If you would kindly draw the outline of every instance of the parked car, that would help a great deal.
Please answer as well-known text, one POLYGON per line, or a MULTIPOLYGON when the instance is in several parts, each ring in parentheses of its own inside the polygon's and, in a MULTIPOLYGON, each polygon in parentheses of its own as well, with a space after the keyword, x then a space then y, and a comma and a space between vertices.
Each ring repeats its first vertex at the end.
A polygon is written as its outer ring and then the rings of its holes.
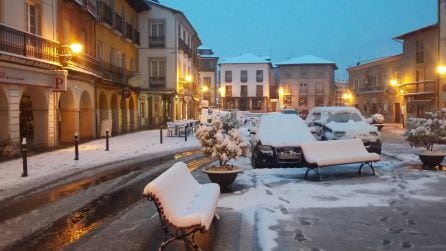
POLYGON ((318 140, 333 140, 358 138, 362 140, 366 149, 370 152, 381 153, 381 144, 382 146, 381 134, 375 126, 369 124, 361 114, 359 110, 353 107, 316 107, 311 109, 307 117, 306 122, 310 129, 314 137, 318 140))
POLYGON ((299 116, 299 110, 295 109, 284 109, 280 111, 282 112, 280 113, 287 114, 294 114, 298 116, 299 116))
POLYGON ((300 117, 279 113, 270 113, 261 117, 257 128, 252 129, 252 163, 254 168, 294 167, 301 166, 304 160, 300 144, 306 142, 311 142, 315 140, 305 123, 300 117))

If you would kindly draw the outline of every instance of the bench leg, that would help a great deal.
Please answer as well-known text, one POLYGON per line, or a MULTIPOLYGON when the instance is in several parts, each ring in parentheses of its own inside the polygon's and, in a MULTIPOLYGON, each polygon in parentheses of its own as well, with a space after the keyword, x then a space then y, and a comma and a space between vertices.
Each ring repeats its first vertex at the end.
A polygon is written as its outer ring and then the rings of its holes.
POLYGON ((372 175, 375 175, 375 170, 373 166, 373 163, 371 162, 363 162, 363 164, 362 162, 358 171, 358 176, 362 176, 362 172, 361 174, 362 168, 363 166, 367 165, 371 168, 372 172, 372 175))
POLYGON ((320 176, 320 171, 319 171, 320 169, 318 165, 316 168, 312 167, 307 167, 306 173, 305 174, 304 179, 307 179, 308 178, 308 174, 310 170, 314 171, 318 177, 318 180, 321 181, 322 181, 321 174, 320 176))

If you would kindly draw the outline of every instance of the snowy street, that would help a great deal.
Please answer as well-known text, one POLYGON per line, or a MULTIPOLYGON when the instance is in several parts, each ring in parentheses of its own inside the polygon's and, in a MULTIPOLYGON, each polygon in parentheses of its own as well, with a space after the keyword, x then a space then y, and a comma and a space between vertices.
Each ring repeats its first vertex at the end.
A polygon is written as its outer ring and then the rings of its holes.
MULTIPOLYGON (((420 161, 402 137, 403 130, 400 125, 386 124, 383 130, 383 159, 375 164, 376 176, 372 176, 366 167, 361 178, 356 175, 358 164, 322 168, 323 182, 303 179, 306 168, 252 169, 250 157, 234 162, 244 170, 237 178, 230 192, 221 194, 217 210, 222 219, 214 221, 209 232, 197 236, 199 245, 205 250, 354 250, 362 249, 383 250, 396 250, 410 248, 417 250, 431 249, 443 251, 446 247, 446 237, 443 230, 446 216, 442 209, 446 206, 445 191, 446 174, 441 170, 422 170, 420 161)), ((125 207, 118 208, 118 212, 97 225, 89 225, 88 215, 83 221, 87 229, 77 229, 75 221, 67 234, 79 236, 66 248, 73 250, 155 250, 162 241, 162 229, 153 203, 140 198, 139 189, 153 177, 153 170, 161 170, 176 160, 172 160, 151 169, 132 172, 79 193, 89 193, 93 198, 124 184, 131 193, 137 195, 135 203, 125 207)), ((95 154, 82 153, 95 161, 85 165, 93 174, 95 162, 104 170, 111 162, 124 163, 159 155, 169 152, 198 146, 197 140, 190 138, 186 143, 183 138, 167 138, 161 149, 155 145, 157 134, 152 132, 151 141, 138 144, 129 144, 149 132, 140 132, 114 138, 114 142, 120 142, 121 147, 114 147, 125 152, 119 157, 115 154, 108 160, 95 154), (140 154, 142 148, 150 153, 146 156, 140 154)), ((27 225, 26 219, 43 213, 45 209, 38 209, 26 216, 19 216, 1 223, 0 230, 13 237, 11 224, 27 225)), ((57 151, 48 154, 45 163, 59 163, 64 153, 57 151)), ((206 165, 205 159, 194 160, 186 156, 183 160, 199 169, 206 165)), ((192 173, 202 183, 210 182, 205 174, 198 170, 192 173)), ((86 199, 78 199, 69 202, 67 198, 59 200, 79 208, 86 199)), ((166 250, 184 250, 182 243, 177 241, 166 250)), ((47 167, 42 174, 48 183, 52 174, 47 167)), ((61 179, 61 171, 54 167, 54 179, 61 179)), ((247 128, 241 128, 242 135, 248 136, 247 128)), ((104 207, 120 206, 109 204, 104 200, 104 207)), ((17 191, 8 188, 2 183, 4 191, 17 191)), ((38 179, 31 179, 34 186, 38 185, 38 179)), ((111 193, 119 199, 120 193, 111 193)), ((93 215, 104 213, 92 211, 93 215)), ((40 155, 30 157, 42 159, 40 155)), ((99 143, 94 141, 85 145, 99 143)), ((2 163, 1 168, 8 168, 2 163)), ((12 187, 20 187, 19 183, 12 187)), ((71 153, 64 158, 71 157, 71 153)))

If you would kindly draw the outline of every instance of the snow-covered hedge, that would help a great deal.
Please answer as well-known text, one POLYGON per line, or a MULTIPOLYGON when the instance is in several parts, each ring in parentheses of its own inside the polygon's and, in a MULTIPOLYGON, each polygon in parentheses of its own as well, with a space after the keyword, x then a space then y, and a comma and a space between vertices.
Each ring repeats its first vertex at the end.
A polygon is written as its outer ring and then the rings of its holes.
POLYGON ((370 124, 380 124, 384 123, 384 116, 382 114, 376 113, 377 114, 373 114, 371 117, 367 118, 367 122, 370 124))
POLYGON ((204 124, 200 126, 196 133, 197 138, 201 144, 201 150, 205 155, 213 157, 217 157, 219 161, 220 167, 225 167, 227 162, 232 159, 237 159, 240 157, 244 157, 248 156, 249 150, 249 144, 243 140, 239 132, 236 128, 229 128, 230 126, 234 126, 234 124, 227 125, 228 129, 227 131, 223 129, 224 123, 219 119, 217 118, 213 120, 211 124, 204 124))
POLYGON ((446 114, 442 112, 438 112, 436 113, 426 113, 425 118, 409 118, 407 122, 407 129, 404 135, 407 141, 414 147, 423 147, 428 150, 432 150, 434 144, 444 144, 446 141, 446 114))

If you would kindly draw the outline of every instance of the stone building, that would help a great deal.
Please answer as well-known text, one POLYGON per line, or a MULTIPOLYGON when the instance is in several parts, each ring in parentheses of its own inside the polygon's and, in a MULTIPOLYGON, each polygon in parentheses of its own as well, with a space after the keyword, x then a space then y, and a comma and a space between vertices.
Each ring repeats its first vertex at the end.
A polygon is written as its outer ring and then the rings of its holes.
POLYGON ((347 69, 349 73, 349 88, 351 91, 349 105, 354 106, 360 110, 364 116, 368 117, 373 114, 378 113, 383 114, 386 122, 398 123, 402 122, 401 114, 404 103, 403 97, 399 92, 397 85, 402 83, 402 54, 396 55, 366 62, 347 69))
POLYGON ((270 77, 271 62, 269 58, 262 57, 247 53, 236 57, 222 59, 220 63, 220 79, 222 91, 221 92, 221 104, 224 109, 237 109, 241 111, 263 112, 267 111, 269 95, 270 77))
POLYGON ((439 88, 437 68, 438 64, 438 27, 436 23, 395 37, 394 39, 403 41, 402 68, 402 79, 398 86, 401 94, 404 98, 406 105, 405 109, 402 113, 407 113, 407 116, 412 116, 419 117, 423 116, 425 112, 437 111, 440 107, 439 88))
POLYGON ((348 82, 346 82, 336 81, 334 86, 333 99, 333 104, 331 105, 338 106, 346 106, 351 105, 349 102, 348 98, 350 97, 349 86, 348 82))
POLYGON ((442 68, 441 72, 437 72, 439 75, 439 87, 440 92, 439 95, 440 103, 440 107, 446 107, 446 50, 446 0, 439 0, 438 3, 438 38, 439 58, 438 63, 442 68))
POLYGON ((201 106, 203 107, 216 106, 216 97, 218 96, 217 79, 217 70, 218 58, 210 48, 200 47, 198 50, 200 57, 199 78, 200 76, 201 106))
POLYGON ((281 107, 284 107, 298 109, 304 117, 310 109, 316 106, 325 106, 334 104, 332 99, 334 84, 334 71, 338 69, 335 63, 312 55, 307 55, 300 57, 291 59, 281 62, 275 64, 279 67, 280 80, 279 91, 281 107))

